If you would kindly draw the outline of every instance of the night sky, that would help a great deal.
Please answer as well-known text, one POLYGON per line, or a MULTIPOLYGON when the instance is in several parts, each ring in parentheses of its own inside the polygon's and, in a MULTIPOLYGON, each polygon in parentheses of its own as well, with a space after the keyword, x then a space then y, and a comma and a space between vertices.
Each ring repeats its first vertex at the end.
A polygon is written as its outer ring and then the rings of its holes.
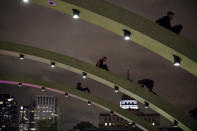
MULTIPOLYGON (((197 78, 196 78, 179 67, 174 67, 172 63, 144 48, 143 48, 132 42, 126 42, 121 37, 114 34, 101 28, 81 20, 74 21, 72 17, 49 9, 30 4, 25 6, 20 0, 2 0, 0 6, 0 40, 19 43, 53 51, 77 58, 84 61, 94 64, 102 56, 108 56, 108 64, 111 71, 112 72, 126 78, 126 71, 127 67, 130 67, 132 80, 136 83, 139 79, 148 78, 155 80, 155 85, 154 89, 157 94, 176 106, 180 109, 186 112, 191 109, 197 106, 197 78)), ((174 11, 175 15, 173 22, 172 20, 172 25, 181 24, 184 26, 183 30, 180 35, 186 39, 190 40, 197 44, 196 33, 197 35, 197 7, 196 9, 197 2, 194 0, 142 0, 107 0, 145 17, 153 21, 165 15, 168 10, 174 11)), ((81 81, 84 86, 88 86, 91 90, 92 94, 103 97, 114 102, 115 104, 119 104, 119 100, 122 94, 114 94, 112 89, 91 80, 82 81, 80 76, 64 70, 56 68, 55 70, 51 70, 47 65, 27 60, 22 63, 17 61, 16 58, 7 56, 0 55, 0 73, 17 74, 61 83, 63 84, 75 86, 77 81, 81 81)), ((99 111, 92 116, 89 110, 83 110, 84 114, 89 114, 89 119, 94 120, 99 111)), ((78 102, 73 102, 74 105, 68 103, 68 107, 70 110, 72 106, 77 107, 82 107, 78 102)), ((76 120, 75 111, 69 119, 71 121, 76 120)), ((1 87, 1 92, 8 92, 8 89, 12 92, 11 88, 4 89, 1 87)), ((13 91, 17 94, 17 90, 13 91)), ((27 89, 26 92, 30 92, 27 89)))

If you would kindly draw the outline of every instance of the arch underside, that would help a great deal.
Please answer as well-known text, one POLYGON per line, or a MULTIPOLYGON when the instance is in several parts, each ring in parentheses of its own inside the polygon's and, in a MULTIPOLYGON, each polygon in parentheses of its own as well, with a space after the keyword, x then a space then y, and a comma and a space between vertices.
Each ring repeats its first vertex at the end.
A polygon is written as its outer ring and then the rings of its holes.
POLYGON ((43 86, 45 87, 46 91, 50 91, 62 94, 69 93, 69 96, 86 102, 91 101, 91 104, 101 108, 108 111, 113 110, 114 114, 115 114, 125 119, 130 122, 135 122, 137 126, 143 130, 156 131, 157 131, 157 129, 147 122, 146 122, 142 119, 138 117, 133 113, 123 109, 118 106, 113 104, 110 102, 103 99, 84 92, 78 90, 72 87, 67 86, 58 84, 56 83, 52 83, 47 81, 39 80, 34 79, 25 77, 8 75, 0 75, 0 84, 18 85, 19 82, 22 82, 22 87, 19 88, 30 87, 37 88, 41 90, 43 86))
POLYGON ((41 49, 28 46, 11 43, 5 42, 0 42, 0 54, 13 56, 18 57, 19 57, 20 52, 21 53, 25 55, 25 59, 28 59, 48 64, 50 64, 51 61, 55 61, 57 67, 59 67, 70 71, 78 74, 82 75, 82 71, 87 73, 87 77, 95 80, 101 83, 110 87, 114 88, 115 85, 119 87, 119 91, 133 98, 142 103, 146 102, 145 101, 149 102, 149 107, 165 117, 169 120, 173 122, 175 119, 178 123, 178 126, 184 129, 185 130, 192 130, 197 129, 196 126, 197 124, 190 118, 185 114, 177 109, 172 105, 171 105, 164 100, 162 98, 151 93, 142 88, 140 88, 135 84, 129 81, 125 80, 118 76, 106 71, 100 69, 92 65, 68 56, 66 56, 49 51, 41 49))

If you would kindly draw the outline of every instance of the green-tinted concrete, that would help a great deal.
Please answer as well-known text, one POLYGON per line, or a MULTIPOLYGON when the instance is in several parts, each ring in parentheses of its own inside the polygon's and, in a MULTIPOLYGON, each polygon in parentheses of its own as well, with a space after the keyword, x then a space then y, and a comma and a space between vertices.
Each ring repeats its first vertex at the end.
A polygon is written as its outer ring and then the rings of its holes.
POLYGON ((153 22, 135 14, 125 9, 118 7, 103 0, 55 0, 56 4, 55 6, 51 6, 46 0, 32 0, 32 2, 38 5, 53 9, 62 13, 72 15, 72 8, 80 10, 80 19, 81 19, 101 27, 107 30, 114 32, 115 34, 123 36, 123 32, 122 29, 128 29, 131 33, 131 40, 136 43, 163 57, 172 62, 173 62, 173 54, 177 55, 182 58, 181 67, 195 76, 197 76, 197 46, 193 43, 182 38, 174 33, 170 32, 170 31, 163 28, 153 22))
POLYGON ((197 123, 190 118, 184 113, 172 105, 168 103, 160 97, 155 95, 154 94, 149 92, 142 88, 140 88, 135 84, 120 77, 110 72, 105 71, 98 68, 93 65, 84 62, 71 57, 62 55, 57 53, 41 49, 23 45, 5 42, 0 42, 0 54, 10 55, 19 57, 19 53, 21 53, 25 54, 25 59, 29 59, 49 64, 51 60, 55 61, 57 67, 63 68, 79 74, 80 74, 81 76, 82 72, 87 72, 88 77, 108 86, 113 88, 115 84, 116 85, 119 86, 119 91, 137 100, 142 103, 145 101, 149 102, 149 106, 154 110, 165 117, 169 120, 173 122, 174 120, 178 121, 178 125, 185 130, 193 130, 197 129, 197 123))
POLYGON ((47 82, 49 81, 38 80, 30 78, 18 76, 12 76, 4 75, 0 75, 0 80, 11 81, 26 83, 38 85, 46 87, 55 89, 61 91, 66 92, 73 95, 78 96, 85 99, 93 102, 115 112, 115 114, 119 114, 124 117, 131 121, 133 121, 139 125, 143 130, 156 131, 158 130, 153 126, 150 124, 146 122, 142 119, 138 117, 133 113, 123 109, 118 106, 113 104, 110 102, 98 97, 92 95, 78 90, 73 87, 66 86, 55 83, 47 82))

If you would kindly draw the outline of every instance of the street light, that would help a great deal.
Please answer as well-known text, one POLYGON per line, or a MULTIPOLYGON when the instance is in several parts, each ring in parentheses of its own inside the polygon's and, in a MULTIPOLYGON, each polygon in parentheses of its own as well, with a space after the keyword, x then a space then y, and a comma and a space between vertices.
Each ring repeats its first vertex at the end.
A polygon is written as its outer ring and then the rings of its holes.
POLYGON ((80 11, 76 9, 72 9, 73 13, 73 19, 78 19, 79 17, 79 15, 80 11))
POLYGON ((131 32, 125 29, 123 29, 124 35, 124 40, 130 40, 130 38, 131 32))
POLYGON ((174 66, 180 66, 181 60, 181 58, 175 55, 173 55, 174 59, 174 66))

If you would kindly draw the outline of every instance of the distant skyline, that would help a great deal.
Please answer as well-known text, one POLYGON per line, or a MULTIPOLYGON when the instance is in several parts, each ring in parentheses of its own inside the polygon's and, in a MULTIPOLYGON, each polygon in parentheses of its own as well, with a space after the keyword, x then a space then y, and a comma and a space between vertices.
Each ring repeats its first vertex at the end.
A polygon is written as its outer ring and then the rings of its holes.
POLYGON ((66 98, 61 94, 50 92, 43 93, 43 92, 38 89, 30 88, 28 87, 18 88, 18 86, 8 85, 4 85, 0 84, 0 93, 7 93, 15 97, 17 103, 17 107, 19 111, 21 105, 22 106, 33 104, 33 101, 35 101, 36 95, 53 95, 57 97, 57 106, 58 114, 61 120, 61 122, 60 129, 63 130, 71 129, 73 126, 82 121, 88 121, 92 123, 96 126, 98 127, 99 119, 99 114, 102 113, 108 113, 108 112, 100 108, 93 106, 88 106, 86 102, 81 101, 70 97, 66 98))

